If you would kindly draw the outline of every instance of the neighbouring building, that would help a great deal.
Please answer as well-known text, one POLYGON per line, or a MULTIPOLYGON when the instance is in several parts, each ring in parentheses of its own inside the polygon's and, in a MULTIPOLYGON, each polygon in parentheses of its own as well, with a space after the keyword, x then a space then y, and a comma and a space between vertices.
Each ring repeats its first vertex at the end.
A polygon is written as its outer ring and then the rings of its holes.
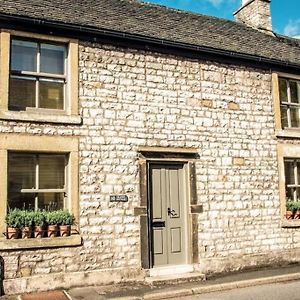
POLYGON ((150 277, 187 272, 205 274, 231 271, 257 266, 300 262, 300 219, 287 219, 286 201, 297 206, 300 194, 300 40, 279 35, 272 31, 269 0, 243 0, 235 22, 130 0, 87 0, 83 1, 35 0, 2 0, 0 8, 0 199, 0 255, 3 259, 5 293, 12 293, 134 280, 142 281, 150 277), (12 208, 57 210, 66 208, 76 216, 76 222, 69 237, 17 239, 6 239, 5 215, 12 208))

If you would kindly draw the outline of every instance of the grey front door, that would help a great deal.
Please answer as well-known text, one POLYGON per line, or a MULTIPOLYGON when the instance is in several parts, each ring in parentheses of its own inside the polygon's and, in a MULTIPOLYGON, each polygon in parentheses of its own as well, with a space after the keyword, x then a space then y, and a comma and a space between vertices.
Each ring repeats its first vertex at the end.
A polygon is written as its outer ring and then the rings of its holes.
POLYGON ((150 222, 151 226, 152 258, 152 266, 158 266, 180 264, 187 264, 187 243, 186 224, 187 220, 186 197, 186 183, 184 173, 184 164, 151 164, 149 169, 150 173, 150 200, 151 213, 150 222))

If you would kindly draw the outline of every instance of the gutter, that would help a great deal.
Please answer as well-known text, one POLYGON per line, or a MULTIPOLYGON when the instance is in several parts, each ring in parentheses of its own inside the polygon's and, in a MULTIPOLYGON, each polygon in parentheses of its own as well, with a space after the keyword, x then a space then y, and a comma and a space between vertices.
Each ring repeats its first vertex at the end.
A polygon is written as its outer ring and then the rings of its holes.
POLYGON ((7 28, 15 28, 15 25, 21 25, 24 31, 24 26, 32 30, 32 26, 38 25, 48 29, 57 29, 61 35, 61 30, 66 31, 73 36, 80 37, 81 40, 90 40, 94 42, 98 42, 103 38, 109 39, 114 38, 122 41, 133 42, 144 45, 147 50, 147 45, 156 46, 163 46, 163 47, 191 52, 202 53, 240 60, 248 62, 261 63, 271 66, 281 68, 291 68, 300 71, 300 64, 258 56, 213 48, 204 46, 199 46, 191 44, 144 36, 143 35, 127 33, 119 31, 110 30, 75 24, 70 24, 57 21, 52 21, 33 18, 21 16, 11 15, 0 13, 0 24, 1 26, 3 21, 8 23, 3 24, 7 28))

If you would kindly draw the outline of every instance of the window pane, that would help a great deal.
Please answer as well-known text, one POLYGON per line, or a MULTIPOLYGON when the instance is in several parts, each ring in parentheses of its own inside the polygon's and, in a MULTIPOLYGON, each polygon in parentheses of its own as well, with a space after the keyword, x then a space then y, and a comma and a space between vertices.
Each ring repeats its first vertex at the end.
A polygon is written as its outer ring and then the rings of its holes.
POLYGON ((291 124, 291 127, 299 127, 299 108, 290 107, 291 124))
POLYGON ((290 88, 291 98, 291 102, 295 103, 299 103, 299 97, 298 90, 298 86, 296 81, 290 81, 290 88))
POLYGON ((286 198, 287 200, 291 200, 294 201, 294 190, 296 189, 292 188, 286 188, 286 198))
POLYGON ((65 182, 65 156, 63 155, 40 155, 39 158, 39 188, 42 189, 60 189, 64 188, 65 182))
POLYGON ((280 77, 279 82, 280 97, 280 101, 283 102, 288 102, 287 89, 287 81, 285 79, 281 79, 280 77))
POLYGON ((58 74, 64 74, 65 50, 64 46, 53 45, 49 44, 41 44, 41 72, 51 73, 58 74))
POLYGON ((62 81, 40 80, 40 108, 57 109, 64 109, 64 82, 62 81))
POLYGON ((12 70, 23 71, 32 71, 36 72, 37 70, 37 62, 38 44, 34 42, 16 40, 12 40, 11 61, 11 68, 12 70))
POLYGON ((38 196, 38 208, 41 209, 49 210, 50 211, 64 209, 64 197, 63 193, 40 193, 38 196))
POLYGON ((297 181, 298 179, 297 184, 300 185, 300 160, 298 160, 296 161, 297 169, 297 181))
POLYGON ((9 107, 10 109, 21 110, 25 110, 26 107, 35 107, 35 99, 36 83, 35 79, 26 77, 22 78, 23 77, 12 77, 10 78, 9 101, 9 107))
POLYGON ((35 160, 35 156, 30 154, 25 154, 9 153, 8 166, 8 184, 9 192, 19 192, 23 189, 31 189, 36 187, 35 182, 35 167, 36 165, 35 160))
POLYGON ((8 195, 8 209, 19 208, 19 209, 23 209, 34 210, 35 208, 35 194, 27 193, 9 192, 8 195))
POLYGON ((286 184, 295 184, 294 171, 294 162, 292 161, 286 161, 284 162, 285 170, 285 176, 286 184))
POLYGON ((287 117, 288 111, 287 106, 282 105, 281 108, 281 120, 282 128, 284 128, 288 127, 288 115, 287 117))

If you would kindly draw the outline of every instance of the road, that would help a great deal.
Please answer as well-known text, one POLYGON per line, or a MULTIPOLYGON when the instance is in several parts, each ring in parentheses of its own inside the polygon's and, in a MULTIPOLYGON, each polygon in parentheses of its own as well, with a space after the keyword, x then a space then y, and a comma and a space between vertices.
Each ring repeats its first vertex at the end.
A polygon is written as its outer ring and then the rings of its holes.
POLYGON ((175 298, 172 299, 176 300, 300 300, 300 281, 293 281, 293 282, 273 284, 244 288, 236 289, 228 291, 222 292, 218 292, 206 294, 185 297, 175 298))

